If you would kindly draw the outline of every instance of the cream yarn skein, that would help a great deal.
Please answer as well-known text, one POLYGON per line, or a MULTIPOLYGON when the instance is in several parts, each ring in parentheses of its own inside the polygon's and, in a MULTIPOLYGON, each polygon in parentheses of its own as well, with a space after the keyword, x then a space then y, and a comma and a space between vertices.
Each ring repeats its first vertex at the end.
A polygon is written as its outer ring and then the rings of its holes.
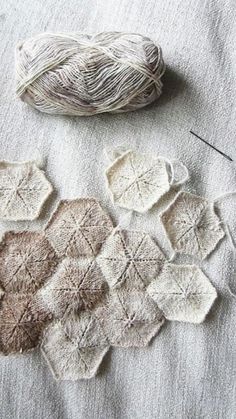
POLYGON ((16 66, 17 94, 21 99, 39 110, 51 114, 82 115, 91 115, 106 112, 125 112, 144 107, 154 101, 160 96, 162 89, 161 77, 165 69, 161 48, 153 43, 149 38, 138 34, 113 32, 108 32, 92 36, 76 33, 55 34, 45 33, 38 35, 19 44, 16 50, 16 66))

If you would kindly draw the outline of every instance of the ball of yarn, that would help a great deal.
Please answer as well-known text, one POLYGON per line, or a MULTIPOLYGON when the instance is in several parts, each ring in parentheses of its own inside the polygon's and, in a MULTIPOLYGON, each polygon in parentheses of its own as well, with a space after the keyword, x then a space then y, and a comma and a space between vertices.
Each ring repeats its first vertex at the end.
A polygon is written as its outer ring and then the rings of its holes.
POLYGON ((160 47, 156 45, 148 38, 139 34, 111 32, 91 36, 77 33, 57 34, 45 33, 38 35, 19 44, 16 50, 16 66, 17 94, 21 99, 39 110, 51 114, 82 115, 91 115, 106 112, 122 112, 131 111, 148 105, 160 96, 162 89, 161 77, 165 68, 160 47))

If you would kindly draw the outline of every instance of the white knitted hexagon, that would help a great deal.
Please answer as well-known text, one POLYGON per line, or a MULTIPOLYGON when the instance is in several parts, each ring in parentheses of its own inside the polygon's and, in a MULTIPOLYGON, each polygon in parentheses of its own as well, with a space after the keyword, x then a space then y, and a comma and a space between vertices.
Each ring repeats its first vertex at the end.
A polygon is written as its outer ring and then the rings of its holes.
POLYGON ((76 380, 84 378, 90 378, 94 376, 104 356, 109 349, 109 345, 107 339, 102 330, 96 317, 91 312, 83 312, 77 317, 70 318, 65 324, 58 322, 51 325, 47 330, 41 348, 44 356, 50 367, 55 378, 61 380, 76 380))
POLYGON ((165 161, 160 158, 155 158, 137 153, 132 151, 128 151, 117 158, 107 170, 106 175, 109 189, 111 191, 114 202, 121 207, 140 212, 145 212, 151 208, 170 188, 169 177, 165 161))
POLYGON ((147 287, 147 292, 157 304, 159 308, 163 311, 164 315, 168 320, 172 320, 195 323, 199 323, 203 322, 213 303, 217 296, 216 290, 212 285, 201 269, 194 265, 181 265, 167 264, 164 268, 160 275, 147 287))
POLYGON ((225 233, 221 226, 221 222, 214 209, 214 205, 202 197, 191 194, 187 192, 180 192, 172 204, 162 213, 161 218, 164 227, 173 249, 177 252, 195 256, 201 259, 203 259, 213 251, 219 241, 224 237, 225 233))
POLYGON ((44 172, 37 167, 35 163, 31 162, 20 163, 8 162, 2 161, 4 162, 0 162, 0 219, 17 221, 18 220, 33 220, 38 217, 43 205, 53 190, 52 186, 46 178, 44 172))
POLYGON ((157 244, 153 241, 149 235, 136 231, 118 230, 107 239, 99 255, 97 260, 110 287, 113 288, 117 288, 121 287, 132 290, 145 288, 158 274, 165 260, 164 256, 157 244))
POLYGON ((130 292, 117 290, 118 291, 111 291, 108 300, 107 305, 98 309, 98 315, 104 331, 108 337, 109 341, 113 346, 130 347, 140 347, 147 346, 151 339, 157 334, 164 322, 163 314, 149 296, 145 292, 139 291, 130 292))
POLYGON ((59 204, 51 219, 46 227, 45 232, 49 240, 52 244, 58 256, 79 257, 91 257, 96 255, 100 249, 101 246, 112 230, 113 226, 110 218, 95 199, 91 198, 79 198, 81 199, 69 200, 62 200, 59 204))

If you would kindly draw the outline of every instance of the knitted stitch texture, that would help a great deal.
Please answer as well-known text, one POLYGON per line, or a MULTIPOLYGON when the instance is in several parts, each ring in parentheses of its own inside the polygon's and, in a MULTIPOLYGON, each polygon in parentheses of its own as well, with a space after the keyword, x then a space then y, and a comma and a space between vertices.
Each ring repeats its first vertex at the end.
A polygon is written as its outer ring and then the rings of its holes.
POLYGON ((46 178, 44 172, 38 168, 34 162, 17 163, 2 161, 0 164, 0 219, 17 221, 20 220, 35 220, 39 215, 43 205, 53 190, 52 186, 46 178))
POLYGON ((43 331, 51 317, 47 311, 37 304, 37 300, 33 294, 11 293, 5 293, 2 299, 0 307, 0 352, 6 355, 12 353, 16 353, 28 351, 38 346, 43 331))
POLYGON ((157 334, 164 322, 164 318, 162 313, 155 304, 148 296, 145 292, 139 291, 127 292, 123 290, 118 290, 110 292, 107 305, 105 305, 98 310, 102 325, 108 337, 109 341, 113 346, 130 347, 138 347, 147 346, 151 339, 153 337, 157 334))
POLYGON ((38 290, 55 270, 58 262, 56 255, 53 249, 42 233, 38 232, 26 232, 10 232, 6 233, 1 244, 0 251, 0 271, 1 297, 3 297, 0 303, 0 352, 6 354, 27 351, 34 348, 39 344, 43 330, 52 316, 47 309, 39 304, 37 294, 38 290))
POLYGON ((95 304, 102 299, 106 291, 107 285, 100 269, 96 261, 88 259, 79 260, 69 259, 65 259, 60 265, 58 270, 47 283, 45 287, 41 289, 40 295, 42 302, 58 319, 69 315, 77 313, 82 310, 92 309, 95 304))
POLYGON ((66 256, 71 257, 92 257, 96 255, 104 241, 108 236, 113 228, 113 226, 110 218, 103 210, 100 205, 95 199, 89 198, 81 198, 83 199, 69 200, 65 200, 61 201, 48 224, 45 231, 48 238, 58 255, 62 257, 66 256))
POLYGON ((164 322, 165 318, 196 323, 203 321, 216 297, 216 292, 204 274, 195 266, 169 264, 165 256, 153 239, 147 234, 137 231, 114 229, 110 218, 94 198, 81 198, 61 202, 43 232, 6 232, 0 247, 0 351, 5 354, 28 351, 36 347, 42 341, 41 348, 55 378, 60 380, 87 378, 94 376, 103 358, 110 346, 133 347, 143 347, 148 345, 150 341, 159 331, 164 322))
POLYGON ((68 319, 66 323, 58 322, 53 324, 47 329, 42 346, 42 352, 51 369, 53 374, 56 379, 65 380, 75 380, 83 378, 90 378, 94 376, 104 356, 109 349, 109 343, 101 328, 99 323, 94 315, 89 312, 82 312, 78 316, 68 319))
POLYGON ((52 274, 55 271, 58 261, 54 250, 48 241, 41 232, 33 232, 26 231, 22 232, 6 232, 0 245, 0 282, 5 291, 10 292, 19 292, 34 293, 52 274))
POLYGON ((112 194, 112 197, 115 203, 121 207, 140 212, 145 212, 151 208, 170 188, 169 174, 168 173, 166 163, 163 159, 146 156, 129 150, 116 159, 106 171, 108 186, 112 194))
POLYGON ((147 293, 153 298, 163 312, 165 317, 169 320, 173 320, 196 323, 202 323, 217 296, 215 289, 198 266, 190 265, 179 265, 167 264, 160 275, 151 283, 147 289, 147 293))
POLYGON ((186 192, 180 192, 175 199, 166 210, 162 213, 161 218, 164 227, 173 249, 179 253, 183 253, 198 257, 200 260, 206 258, 214 249, 220 240, 224 237, 225 233, 221 225, 222 224, 214 208, 214 204, 203 198, 186 192))
POLYGON ((108 283, 111 288, 115 288, 124 287, 131 290, 144 288, 149 284, 152 279, 156 277, 165 261, 165 257, 157 245, 149 235, 136 231, 118 230, 107 239, 98 257, 98 262, 108 283))

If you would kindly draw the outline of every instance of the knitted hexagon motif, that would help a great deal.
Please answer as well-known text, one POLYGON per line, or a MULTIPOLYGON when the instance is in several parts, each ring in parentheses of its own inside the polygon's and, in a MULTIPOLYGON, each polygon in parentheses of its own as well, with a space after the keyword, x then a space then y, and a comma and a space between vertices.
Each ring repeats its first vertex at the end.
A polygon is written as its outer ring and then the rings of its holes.
POLYGON ((141 232, 124 230, 118 230, 107 239, 97 259, 97 260, 110 287, 115 288, 124 287, 131 290, 139 289, 143 289, 156 277, 165 261, 165 258, 163 254, 156 243, 152 240, 150 236, 141 232))
POLYGON ((160 158, 155 158, 137 153, 132 151, 128 151, 117 158, 107 170, 106 175, 109 189, 110 189, 114 202, 121 207, 139 212, 146 212, 169 190, 170 186, 169 176, 165 161, 160 158))
POLYGON ((99 302, 103 299, 106 292, 107 286, 102 273, 98 265, 95 260, 83 259, 85 260, 65 259, 60 265, 58 270, 47 283, 39 292, 39 297, 42 303, 51 313, 58 318, 61 318, 78 312, 82 310, 89 310, 95 306, 99 302))
POLYGON ((49 314, 38 305, 33 295, 32 294, 10 293, 6 293, 0 303, 0 352, 6 355, 13 353, 19 353, 28 351, 38 346, 44 329, 51 318, 49 314))
POLYGON ((156 302, 158 306, 163 312, 165 317, 169 320, 173 320, 185 322, 198 323, 203 322, 213 303, 217 296, 216 290, 212 285, 201 269, 194 265, 179 265, 167 264, 164 268, 160 275, 151 283, 147 289, 147 292, 150 296, 156 302))
POLYGON ((167 235, 174 250, 179 253, 183 253, 203 259, 207 257, 214 249, 220 240, 224 237, 225 233, 221 226, 221 222, 214 209, 214 205, 202 197, 185 192, 180 192, 174 201, 162 214, 161 219, 167 235))
POLYGON ((43 205, 53 190, 52 186, 45 176, 44 172, 37 167, 35 163, 31 162, 19 163, 12 163, 2 161, 4 162, 0 162, 0 219, 17 221, 18 220, 35 220, 39 215, 43 205))
POLYGON ((41 348, 44 356, 54 376, 58 380, 75 380, 94 377, 101 363, 104 356, 109 349, 109 344, 99 323, 92 312, 82 312, 79 316, 70 318, 65 323, 59 322, 50 325, 45 334, 41 348))
POLYGON ((58 262, 56 255, 51 245, 41 232, 35 232, 26 231, 22 232, 7 232, 4 237, 0 245, 0 283, 5 291, 10 292, 33 293, 42 286, 42 285, 55 270, 58 262))
POLYGON ((82 199, 66 200, 60 202, 57 209, 46 227, 45 233, 59 256, 78 257, 91 257, 96 255, 100 249, 101 246, 111 232, 113 228, 112 222, 110 218, 101 207, 99 203, 95 199, 89 198, 80 198, 82 199))
POLYGON ((99 318, 103 328, 112 346, 131 347, 140 347, 147 346, 150 341, 159 331, 164 322, 164 318, 162 313, 153 301, 145 292, 139 291, 130 292, 118 290, 118 291, 111 291, 107 304, 97 309, 99 318))

